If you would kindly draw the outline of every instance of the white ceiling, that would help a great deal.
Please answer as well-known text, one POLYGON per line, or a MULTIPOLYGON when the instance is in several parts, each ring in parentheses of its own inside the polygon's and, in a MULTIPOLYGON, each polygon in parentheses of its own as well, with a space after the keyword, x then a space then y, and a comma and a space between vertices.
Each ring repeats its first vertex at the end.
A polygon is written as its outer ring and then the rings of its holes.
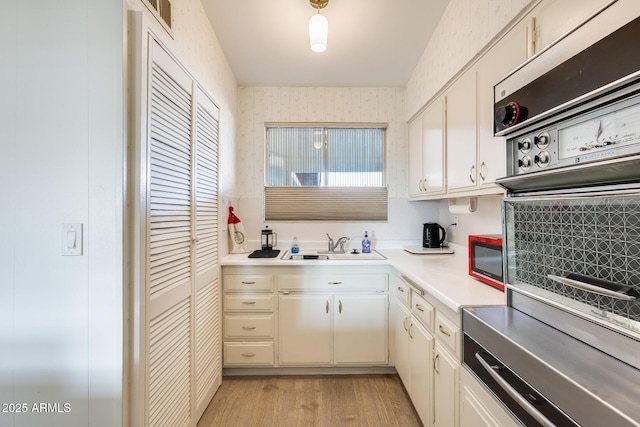
POLYGON ((445 0, 329 0, 329 4, 321 11, 329 21, 328 49, 322 53, 314 53, 309 48, 308 20, 315 12, 307 0, 201 0, 220 43, 240 86, 314 86, 337 87, 404 87, 423 52, 449 1, 445 0))

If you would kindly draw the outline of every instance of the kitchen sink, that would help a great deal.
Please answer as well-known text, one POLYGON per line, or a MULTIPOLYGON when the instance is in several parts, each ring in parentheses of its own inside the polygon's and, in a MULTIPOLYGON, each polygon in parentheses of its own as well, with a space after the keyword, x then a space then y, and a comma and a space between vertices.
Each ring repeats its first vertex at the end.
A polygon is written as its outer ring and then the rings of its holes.
POLYGON ((306 251, 301 251, 297 254, 293 254, 289 251, 286 251, 281 258, 283 260, 290 260, 294 261, 301 260, 349 260, 353 261, 362 260, 384 260, 387 258, 375 250, 370 253, 366 253, 356 252, 358 253, 348 252, 343 253, 335 252, 330 253, 326 251, 318 251, 308 250, 306 251))

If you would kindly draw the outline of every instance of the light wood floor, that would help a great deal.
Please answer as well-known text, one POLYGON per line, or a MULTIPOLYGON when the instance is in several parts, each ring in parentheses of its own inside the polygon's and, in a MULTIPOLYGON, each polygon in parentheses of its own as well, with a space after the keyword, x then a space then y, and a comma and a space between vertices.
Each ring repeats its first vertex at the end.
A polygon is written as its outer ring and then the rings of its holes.
POLYGON ((422 425, 397 375, 382 375, 295 376, 224 377, 222 384, 200 420, 198 427, 222 426, 227 427, 268 427, 294 427, 385 426, 409 427, 422 425))

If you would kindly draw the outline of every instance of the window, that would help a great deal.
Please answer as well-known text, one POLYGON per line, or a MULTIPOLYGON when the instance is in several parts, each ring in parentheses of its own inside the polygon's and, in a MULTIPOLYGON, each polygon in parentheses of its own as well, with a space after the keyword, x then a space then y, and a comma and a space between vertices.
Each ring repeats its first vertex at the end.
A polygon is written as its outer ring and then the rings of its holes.
POLYGON ((265 220, 311 221, 318 220, 355 221, 387 221, 388 199, 385 178, 385 125, 350 126, 290 125, 266 125, 266 163, 265 220))

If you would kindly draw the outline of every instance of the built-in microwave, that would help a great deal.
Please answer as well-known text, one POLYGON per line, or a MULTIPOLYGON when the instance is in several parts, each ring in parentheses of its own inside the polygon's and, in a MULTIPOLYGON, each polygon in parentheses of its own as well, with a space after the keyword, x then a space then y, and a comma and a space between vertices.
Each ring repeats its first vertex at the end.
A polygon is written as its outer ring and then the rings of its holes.
POLYGON ((469 263, 469 275, 484 283, 504 291, 503 270, 502 245, 502 235, 495 235, 469 235, 468 239, 469 263))

